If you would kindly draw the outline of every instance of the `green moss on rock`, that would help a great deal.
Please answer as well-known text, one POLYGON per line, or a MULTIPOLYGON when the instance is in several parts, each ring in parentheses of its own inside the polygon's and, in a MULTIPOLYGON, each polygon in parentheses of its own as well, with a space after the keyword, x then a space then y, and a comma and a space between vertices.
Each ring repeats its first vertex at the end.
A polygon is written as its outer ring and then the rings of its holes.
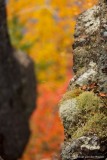
POLYGON ((84 92, 78 96, 77 99, 78 103, 78 107, 81 111, 82 114, 82 112, 87 114, 89 112, 93 112, 98 111, 100 102, 101 102, 100 98, 93 93, 94 92, 84 92))
POLYGON ((103 113, 102 107, 102 103, 103 105, 101 98, 97 96, 92 92, 83 92, 80 90, 73 90, 75 91, 70 91, 65 94, 62 101, 60 105, 60 111, 59 109, 61 120, 62 118, 63 123, 68 135, 69 135, 73 138, 72 139, 78 138, 87 134, 92 134, 90 133, 96 134, 102 138, 106 136, 107 136, 107 129, 106 125, 107 121, 107 117, 105 113, 105 109, 103 113))
POLYGON ((84 135, 91 134, 96 134, 96 135, 100 137, 98 138, 103 138, 107 136, 107 117, 102 113, 96 113, 90 118, 89 118, 87 122, 83 126, 78 128, 75 133, 71 136, 75 139, 76 138, 78 138, 84 135))
POLYGON ((72 91, 67 91, 65 95, 64 93, 64 95, 61 102, 65 101, 66 100, 74 98, 80 95, 83 91, 81 89, 77 88, 72 91))

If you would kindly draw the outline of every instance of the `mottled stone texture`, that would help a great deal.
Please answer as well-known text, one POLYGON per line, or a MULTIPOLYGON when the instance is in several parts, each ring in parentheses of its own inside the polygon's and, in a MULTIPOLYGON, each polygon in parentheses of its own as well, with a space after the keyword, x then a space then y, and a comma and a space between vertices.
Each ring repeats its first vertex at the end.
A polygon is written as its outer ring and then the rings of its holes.
POLYGON ((86 159, 90 160, 101 159, 107 159, 107 0, 100 0, 98 4, 92 8, 79 15, 76 26, 75 33, 74 35, 75 39, 73 47, 74 53, 74 70, 75 74, 74 78, 69 83, 68 90, 63 97, 61 103, 60 101, 60 106, 59 113, 64 126, 65 136, 65 140, 62 149, 62 160, 86 159))
POLYGON ((19 158, 22 154, 29 139, 30 132, 29 127, 28 121, 31 114, 35 106, 35 83, 36 85, 35 79, 33 62, 31 60, 26 54, 20 51, 17 51, 11 47, 7 29, 6 17, 5 6, 5 2, 4 0, 0 0, 0 156, 5 160, 15 160, 19 158))

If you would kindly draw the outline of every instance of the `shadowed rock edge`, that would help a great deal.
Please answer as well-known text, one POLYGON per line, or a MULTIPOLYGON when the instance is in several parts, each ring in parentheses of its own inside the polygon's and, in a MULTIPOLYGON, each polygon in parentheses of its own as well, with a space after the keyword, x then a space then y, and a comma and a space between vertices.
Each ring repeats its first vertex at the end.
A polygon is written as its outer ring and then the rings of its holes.
POLYGON ((35 106, 36 90, 36 83, 35 79, 34 66, 32 60, 24 53, 20 51, 16 51, 11 45, 8 33, 7 26, 6 16, 5 5, 5 0, 0 0, 0 40, 1 38, 0 45, 0 156, 5 160, 16 160, 21 157, 26 145, 27 145, 29 138, 30 135, 29 122, 28 123, 31 114, 35 106))

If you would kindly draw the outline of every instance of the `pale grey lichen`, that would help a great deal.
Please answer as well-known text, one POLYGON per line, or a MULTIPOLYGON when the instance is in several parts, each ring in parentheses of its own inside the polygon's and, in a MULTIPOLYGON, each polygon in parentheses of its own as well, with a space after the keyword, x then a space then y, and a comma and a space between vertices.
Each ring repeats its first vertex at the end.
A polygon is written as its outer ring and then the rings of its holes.
MULTIPOLYGON (((72 141, 72 143, 70 142, 66 142, 64 146, 63 145, 62 160, 76 160, 80 158, 81 159, 87 159, 91 158, 92 159, 101 158, 101 156, 99 156, 98 151, 103 149, 103 145, 102 147, 99 142, 99 137, 98 139, 97 135, 92 135, 94 136, 83 136, 77 139, 72 141), (93 153, 94 150, 96 154, 93 155, 92 153, 93 153), (85 152, 87 156, 84 156, 84 154, 85 152), (82 152, 83 154, 83 155, 81 154, 82 152)), ((102 156, 103 158, 105 157, 103 156, 102 156)))
POLYGON ((99 143, 98 138, 95 134, 93 137, 94 137, 94 140, 92 140, 92 137, 84 137, 86 136, 81 137, 81 141, 84 143, 81 145, 81 150, 85 149, 90 150, 99 150, 100 148, 100 143, 99 145, 98 141, 99 143))
POLYGON ((95 64, 92 60, 89 64, 90 68, 77 79, 75 83, 81 86, 85 84, 87 84, 88 80, 91 79, 95 79, 95 77, 97 74, 97 67, 96 62, 95 64))
POLYGON ((83 13, 84 16, 83 23, 85 23, 85 26, 86 30, 85 30, 87 34, 91 33, 91 34, 97 30, 100 25, 100 17, 96 15, 100 14, 99 13, 99 9, 100 10, 99 6, 95 6, 91 9, 87 10, 88 11, 83 13))
MULTIPOLYGON (((71 99, 69 99, 60 104, 59 113, 60 116, 64 124, 69 123, 70 123, 70 124, 75 122, 76 121, 76 117, 78 113, 77 102, 75 98, 71 99)), ((69 126, 68 124, 67 126, 69 126)))
POLYGON ((77 79, 76 84, 80 85, 81 86, 87 83, 88 79, 94 77, 97 73, 94 69, 90 69, 88 70, 77 79))

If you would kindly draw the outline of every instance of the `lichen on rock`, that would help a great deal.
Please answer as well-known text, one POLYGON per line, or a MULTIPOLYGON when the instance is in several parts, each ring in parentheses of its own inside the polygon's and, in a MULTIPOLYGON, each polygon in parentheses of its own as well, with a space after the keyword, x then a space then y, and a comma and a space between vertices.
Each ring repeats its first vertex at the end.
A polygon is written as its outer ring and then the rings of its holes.
MULTIPOLYGON (((85 136, 85 134, 92 134, 92 133, 96 134, 102 138, 104 138, 107 134, 106 125, 107 119, 106 115, 103 110, 101 110, 103 103, 103 101, 97 96, 92 92, 86 92, 88 91, 81 93, 80 95, 74 98, 71 97, 71 100, 69 96, 68 98, 68 93, 65 94, 64 99, 61 103, 60 106, 59 113, 67 133, 70 137, 71 139, 78 138, 81 136, 85 136), (66 99, 66 94, 67 94, 68 101, 67 99, 66 99)), ((72 97, 72 92, 71 95, 72 97)))
POLYGON ((67 92, 64 95, 60 103, 59 108, 59 114, 64 127, 65 137, 64 143, 62 149, 62 160, 86 159, 90 160, 91 159, 95 160, 96 159, 106 159, 107 155, 107 46, 107 40, 106 36, 107 28, 107 2, 104 0, 99 0, 99 4, 83 13, 78 17, 74 36, 75 38, 73 47, 74 51, 74 66, 75 76, 71 80, 69 84, 67 92))

